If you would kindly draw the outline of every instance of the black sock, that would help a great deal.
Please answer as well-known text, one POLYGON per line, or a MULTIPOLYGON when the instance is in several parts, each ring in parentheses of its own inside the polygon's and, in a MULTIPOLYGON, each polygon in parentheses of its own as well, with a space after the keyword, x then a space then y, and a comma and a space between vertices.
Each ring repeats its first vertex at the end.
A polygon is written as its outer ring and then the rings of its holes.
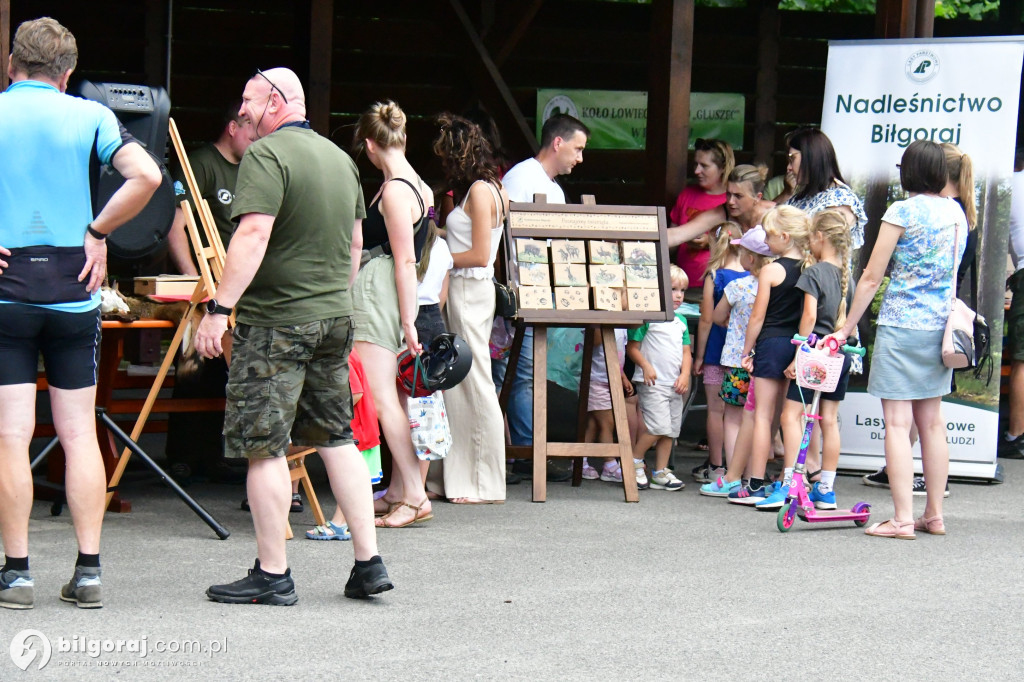
POLYGON ((1 570, 6 570, 29 571, 29 561, 27 556, 23 557, 12 557, 5 555, 5 564, 1 570))
POLYGON ((85 554, 79 551, 76 566, 95 568, 100 568, 100 561, 99 554, 85 554))
POLYGON ((355 560, 355 565, 358 567, 363 568, 371 566, 377 564, 383 564, 382 559, 380 555, 376 555, 367 560, 363 561, 359 560, 355 560))
POLYGON ((751 490, 756 490, 764 486, 764 480, 761 478, 750 477, 748 485, 751 490))

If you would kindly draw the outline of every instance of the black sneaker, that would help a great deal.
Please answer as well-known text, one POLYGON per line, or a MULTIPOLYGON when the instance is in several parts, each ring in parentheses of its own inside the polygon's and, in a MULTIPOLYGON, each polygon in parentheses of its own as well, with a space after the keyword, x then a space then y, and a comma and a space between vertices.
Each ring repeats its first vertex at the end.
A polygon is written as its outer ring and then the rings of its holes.
POLYGON ((1011 441, 1007 439, 1004 434, 1004 437, 1000 439, 1000 443, 998 449, 998 457, 1006 459, 1024 459, 1024 434, 1011 441))
POLYGON ((890 485, 885 465, 877 471, 871 474, 865 475, 862 478, 863 484, 874 487, 890 488, 890 485))
MULTIPOLYGON (((549 459, 547 463, 546 481, 550 482, 565 482, 570 480, 572 476, 571 471, 549 459)), ((520 477, 520 480, 531 480, 533 473, 533 464, 532 460, 519 460, 513 461, 512 472, 520 477)))
POLYGON ((60 599, 67 602, 76 603, 79 608, 102 608, 102 598, 101 569, 97 567, 76 566, 73 578, 61 588, 60 599))
POLYGON ((27 571, 9 569, 0 571, 0 607, 11 609, 32 609, 34 604, 34 582, 27 571))
POLYGON ((213 585, 206 592, 208 599, 223 603, 285 605, 294 605, 298 600, 289 568, 280 578, 271 577, 261 570, 258 558, 253 569, 248 570, 248 576, 229 584, 213 585))
POLYGON ((691 474, 695 479, 699 481, 697 477, 703 470, 707 469, 711 464, 709 456, 702 463, 695 467, 691 469, 691 474))
MULTIPOLYGON (((927 495, 927 490, 925 481, 923 477, 918 476, 913 479, 913 496, 926 497, 927 495)), ((943 497, 948 498, 950 494, 949 486, 947 481, 943 497)))
POLYGON ((368 566, 353 566, 350 576, 344 588, 344 596, 348 598, 361 599, 368 598, 373 595, 392 590, 394 586, 389 577, 386 569, 378 554, 378 561, 368 566))

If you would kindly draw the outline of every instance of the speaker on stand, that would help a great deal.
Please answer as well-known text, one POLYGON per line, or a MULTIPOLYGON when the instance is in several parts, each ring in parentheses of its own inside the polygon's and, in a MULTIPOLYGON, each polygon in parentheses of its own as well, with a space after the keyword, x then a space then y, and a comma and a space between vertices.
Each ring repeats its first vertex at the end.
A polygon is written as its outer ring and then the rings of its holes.
MULTIPOLYGON (((163 163, 166 158, 170 101, 164 88, 114 83, 97 83, 82 81, 78 89, 79 96, 103 104, 113 111, 122 125, 150 154, 162 169, 162 182, 149 202, 139 214, 113 232, 107 240, 112 273, 138 275, 160 273, 140 272, 152 259, 147 259, 162 250, 173 221, 175 207, 173 183, 163 163), (127 267, 130 272, 118 273, 114 268, 119 265, 119 271, 127 267)), ((124 179, 111 164, 101 167, 94 189, 94 212, 98 214, 110 198, 124 183, 124 179)))

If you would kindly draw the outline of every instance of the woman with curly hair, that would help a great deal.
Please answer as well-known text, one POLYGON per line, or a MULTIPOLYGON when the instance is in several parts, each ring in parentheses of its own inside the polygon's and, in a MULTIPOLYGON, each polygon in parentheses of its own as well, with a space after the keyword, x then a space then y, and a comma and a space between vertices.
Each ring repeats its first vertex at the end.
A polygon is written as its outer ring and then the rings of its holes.
POLYGON ((493 264, 502 234, 502 225, 508 210, 508 197, 498 178, 491 148, 479 126, 461 117, 446 113, 439 116, 440 131, 432 148, 439 158, 456 205, 446 219, 447 239, 454 263, 450 276, 448 303, 445 309, 448 329, 465 340, 473 356, 471 372, 458 386, 447 391, 445 397, 452 430, 452 446, 444 463, 444 493, 451 502, 461 504, 484 504, 503 503, 505 498, 505 468, 503 420, 490 372, 489 338, 494 312, 493 264))

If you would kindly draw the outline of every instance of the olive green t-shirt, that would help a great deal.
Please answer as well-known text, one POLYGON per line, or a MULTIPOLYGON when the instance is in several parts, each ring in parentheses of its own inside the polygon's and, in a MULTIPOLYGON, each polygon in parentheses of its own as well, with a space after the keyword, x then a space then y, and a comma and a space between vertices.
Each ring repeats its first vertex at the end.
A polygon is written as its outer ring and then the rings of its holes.
POLYGON ((255 276, 237 304, 237 318, 240 323, 268 327, 298 324, 353 314, 349 287, 351 264, 350 248, 355 219, 365 218, 365 207, 357 168, 352 158, 330 141, 308 128, 287 124, 249 146, 241 161, 231 217, 237 220, 249 212, 275 216, 265 255, 255 276))
MULTIPOLYGON (((233 201, 239 166, 227 160, 215 146, 211 143, 189 153, 189 164, 193 172, 198 189, 203 197, 208 203, 223 245, 227 248, 235 226, 231 218, 233 201)), ((189 199, 194 211, 198 211, 198 206, 192 197, 180 166, 176 162, 171 169, 171 174, 174 179, 175 203, 179 204, 184 199, 189 199)), ((198 224, 198 215, 194 215, 194 218, 198 224)))

